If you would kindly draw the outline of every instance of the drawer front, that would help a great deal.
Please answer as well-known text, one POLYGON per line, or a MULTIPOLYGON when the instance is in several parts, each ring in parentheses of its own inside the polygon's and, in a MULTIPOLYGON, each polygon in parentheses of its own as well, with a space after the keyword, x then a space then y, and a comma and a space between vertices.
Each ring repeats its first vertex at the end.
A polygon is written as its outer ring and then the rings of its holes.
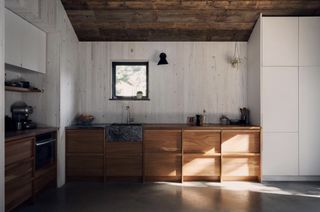
POLYGON ((6 210, 9 210, 17 206, 32 197, 32 173, 29 173, 5 184, 5 196, 6 210))
POLYGON ((9 142, 5 144, 5 165, 9 165, 20 161, 27 160, 33 157, 34 155, 34 138, 32 137, 28 138, 9 142))
POLYGON ((236 157, 223 157, 222 162, 222 175, 225 176, 259 176, 260 170, 260 157, 258 156, 246 156, 238 157, 240 156, 236 157))
POLYGON ((56 168, 54 165, 46 174, 36 177, 34 181, 34 192, 37 193, 44 189, 51 183, 54 185, 56 185, 56 168))
POLYGON ((154 177, 162 176, 166 177, 166 176, 170 177, 181 176, 182 172, 181 167, 181 156, 175 155, 177 154, 163 153, 146 153, 144 157, 144 175, 147 176, 156 176, 154 177))
POLYGON ((33 167, 33 160, 27 160, 16 163, 12 164, 13 165, 6 166, 5 173, 5 181, 7 182, 11 182, 9 181, 15 180, 20 177, 23 176, 28 173, 32 173, 33 167))
POLYGON ((183 149, 185 153, 201 153, 207 155, 213 154, 221 152, 220 147, 220 132, 218 131, 212 131, 202 130, 204 131, 198 130, 199 131, 193 130, 187 130, 183 132, 183 149))
POLYGON ((145 130, 144 133, 144 152, 151 153, 157 153, 164 152, 164 153, 168 152, 177 153, 177 152, 181 153, 181 131, 179 130, 145 130))
POLYGON ((205 157, 197 155, 192 154, 184 155, 183 171, 183 175, 186 176, 209 176, 207 177, 214 176, 220 176, 220 158, 219 156, 215 157, 205 157))
POLYGON ((66 143, 67 153, 103 153, 104 151, 104 144, 105 138, 104 129, 84 129, 80 130, 67 130, 66 135, 66 143))
POLYGON ((106 157, 119 156, 117 155, 132 156, 141 156, 142 152, 142 142, 137 143, 133 142, 106 142, 106 157))
POLYGON ((127 177, 134 176, 142 176, 142 158, 140 157, 113 157, 111 158, 107 158, 106 161, 106 175, 109 176, 129 176, 127 177))
POLYGON ((67 168, 66 172, 67 176, 85 177, 90 176, 95 177, 99 177, 104 175, 104 157, 102 156, 67 156, 67 168))
POLYGON ((222 134, 222 152, 229 153, 259 153, 260 151, 260 132, 256 131, 252 132, 248 131, 223 131, 222 134))

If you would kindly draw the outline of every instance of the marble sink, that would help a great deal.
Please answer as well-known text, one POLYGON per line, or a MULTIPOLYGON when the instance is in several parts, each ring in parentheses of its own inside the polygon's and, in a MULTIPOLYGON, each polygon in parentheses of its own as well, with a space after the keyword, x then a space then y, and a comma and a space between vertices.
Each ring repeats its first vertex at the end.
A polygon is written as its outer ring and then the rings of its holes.
POLYGON ((132 123, 126 124, 128 123, 114 123, 107 127, 107 141, 110 142, 142 142, 143 138, 143 126, 142 124, 132 123))

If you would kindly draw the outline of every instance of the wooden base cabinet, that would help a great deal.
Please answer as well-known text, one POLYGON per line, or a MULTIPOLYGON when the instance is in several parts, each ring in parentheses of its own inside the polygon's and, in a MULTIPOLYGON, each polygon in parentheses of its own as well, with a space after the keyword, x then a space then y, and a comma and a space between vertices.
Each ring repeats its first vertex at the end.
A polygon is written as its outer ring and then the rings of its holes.
POLYGON ((221 139, 222 144, 221 149, 222 150, 221 157, 221 181, 232 180, 260 181, 261 176, 260 171, 260 130, 224 130, 221 135, 221 139))
POLYGON ((144 160, 143 166, 144 170, 144 181, 182 181, 182 142, 181 138, 182 130, 144 130, 144 140, 143 142, 144 160))

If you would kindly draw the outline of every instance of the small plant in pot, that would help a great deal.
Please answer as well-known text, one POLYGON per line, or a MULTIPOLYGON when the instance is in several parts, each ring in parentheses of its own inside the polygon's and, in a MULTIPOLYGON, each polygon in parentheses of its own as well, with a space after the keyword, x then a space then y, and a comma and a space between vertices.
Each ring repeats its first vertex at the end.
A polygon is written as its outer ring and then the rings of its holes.
POLYGON ((142 91, 138 91, 137 93, 137 97, 136 95, 137 99, 142 99, 143 97, 143 92, 142 91))

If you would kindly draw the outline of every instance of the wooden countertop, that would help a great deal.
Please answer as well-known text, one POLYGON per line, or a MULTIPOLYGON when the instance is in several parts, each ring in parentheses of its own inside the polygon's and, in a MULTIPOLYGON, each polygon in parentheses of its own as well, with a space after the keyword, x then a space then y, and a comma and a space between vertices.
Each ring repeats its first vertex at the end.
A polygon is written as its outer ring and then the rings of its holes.
POLYGON ((144 129, 151 130, 164 129, 162 130, 169 129, 167 130, 173 129, 182 130, 180 129, 187 130, 198 130, 196 129, 203 130, 260 130, 261 128, 260 126, 250 125, 231 125, 211 124, 207 124, 203 126, 193 126, 186 124, 144 124, 144 129))
POLYGON ((43 127, 39 128, 27 130, 16 131, 8 132, 5 133, 5 142, 9 142, 10 141, 24 138, 34 136, 45 133, 53 132, 58 130, 58 128, 50 127, 43 127))

